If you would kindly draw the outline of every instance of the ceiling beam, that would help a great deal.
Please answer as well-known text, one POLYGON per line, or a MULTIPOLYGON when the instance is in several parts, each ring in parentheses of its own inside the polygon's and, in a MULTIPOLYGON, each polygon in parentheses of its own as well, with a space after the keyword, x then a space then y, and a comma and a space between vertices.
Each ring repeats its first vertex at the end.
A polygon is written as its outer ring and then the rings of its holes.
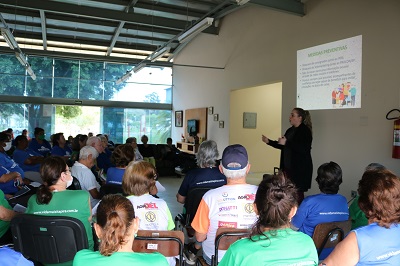
POLYGON ((46 25, 46 21, 45 12, 42 10, 40 10, 41 26, 42 32, 43 48, 45 50, 47 50, 47 42, 46 25))
POLYGON ((280 11, 288 12, 289 13, 300 16, 304 16, 305 15, 305 11, 304 4, 298 0, 252 0, 248 3, 250 3, 280 11))
POLYGON ((122 29, 124 26, 125 22, 120 22, 119 25, 116 30, 113 36, 110 46, 108 47, 107 54, 105 55, 109 56, 111 54, 112 50, 113 49, 118 38, 122 29))
MULTIPOLYGON (((18 8, 23 8, 37 10, 45 10, 43 11, 63 14, 67 14, 73 16, 80 16, 98 19, 100 20, 121 21, 132 23, 138 23, 146 25, 156 25, 160 27, 176 29, 184 29, 186 25, 186 21, 184 21, 173 19, 149 16, 140 14, 122 12, 117 10, 113 10, 94 7, 66 3, 44 0, 18 0, 18 8)), ((15 0, 2 0, 0 5, 14 7, 16 6, 15 0)))

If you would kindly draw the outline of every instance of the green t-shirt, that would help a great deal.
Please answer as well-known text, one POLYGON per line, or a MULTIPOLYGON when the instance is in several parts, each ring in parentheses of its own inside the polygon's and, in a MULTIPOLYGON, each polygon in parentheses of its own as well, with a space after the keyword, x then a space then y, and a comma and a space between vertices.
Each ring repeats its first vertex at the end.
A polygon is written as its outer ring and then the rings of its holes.
POLYGON ((96 252, 85 249, 78 252, 75 257, 73 261, 73 266, 86 266, 90 265, 101 266, 120 265, 149 266, 149 265, 156 266, 169 266, 169 265, 166 259, 162 254, 158 253, 147 253, 125 252, 116 252, 109 256, 103 256, 97 250, 96 252))
POLYGON ((349 212, 352 223, 351 230, 352 228, 352 230, 362 226, 368 225, 368 220, 365 215, 363 211, 360 209, 358 204, 359 196, 357 196, 353 201, 349 208, 349 212))
MULTIPOLYGON (((89 249, 93 250, 94 244, 92 230, 91 225, 89 219, 91 218, 90 199, 88 191, 78 190, 64 190, 66 191, 54 192, 52 198, 48 204, 38 204, 36 200, 36 195, 34 195, 29 199, 27 208, 26 213, 31 214, 50 216, 66 216, 76 218, 80 220, 83 224, 85 228, 88 239, 89 249)), ((58 266, 63 265, 72 265, 72 261, 65 263, 61 264, 57 264, 58 266)))
MULTIPOLYGON (((10 226, 10 221, 6 221, 0 220, 0 237, 2 237, 9 228, 10 226)), ((0 205, 8 209, 12 210, 12 209, 8 202, 5 198, 5 196, 2 190, 0 190, 0 205)))
POLYGON ((318 265, 318 255, 313 240, 306 234, 288 228, 277 230, 271 234, 269 231, 264 233, 269 237, 261 236, 259 241, 253 241, 248 238, 239 240, 230 246, 218 266, 232 266, 237 265, 244 266, 248 265, 251 266, 255 265, 259 266, 270 265, 283 265, 287 266, 292 265, 300 265, 304 266, 309 265, 318 265))

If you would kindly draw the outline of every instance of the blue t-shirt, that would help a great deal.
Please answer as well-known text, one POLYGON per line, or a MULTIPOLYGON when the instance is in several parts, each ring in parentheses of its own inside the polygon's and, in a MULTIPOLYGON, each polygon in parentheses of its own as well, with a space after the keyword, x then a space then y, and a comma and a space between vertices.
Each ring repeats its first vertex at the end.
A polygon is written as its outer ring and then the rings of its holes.
POLYGON ((50 153, 51 149, 52 149, 50 143, 44 139, 42 144, 39 144, 35 138, 33 138, 29 143, 29 149, 33 150, 33 151, 37 152, 45 157, 50 153))
POLYGON ((126 170, 122 168, 110 167, 107 172, 107 175, 106 184, 113 184, 122 185, 122 179, 125 171, 126 170))
POLYGON ((28 148, 29 149, 24 150, 16 149, 13 154, 13 158, 16 163, 26 172, 26 171, 30 171, 39 172, 41 164, 28 165, 24 163, 29 157, 34 156, 42 156, 42 155, 28 148))
MULTIPOLYGON (((6 154, 2 152, 0 152, 0 164, 1 168, 4 168, 0 171, 4 172, 5 171, 6 172, 2 174, 7 174, 11 172, 19 172, 22 178, 24 178, 24 172, 19 165, 6 154)), ((6 194, 15 194, 18 190, 18 188, 14 186, 14 180, 11 180, 5 183, 0 183, 0 189, 6 194)))
MULTIPOLYGON (((302 232, 312 237, 316 226, 321 223, 340 221, 345 221, 349 219, 349 212, 346 198, 339 194, 325 194, 321 193, 321 194, 312 195, 305 198, 299 207, 296 214, 292 219, 292 224, 296 227, 302 232)), ((333 249, 324 249, 320 255, 321 260, 325 258, 330 254, 333 249)))
POLYGON ((54 156, 70 156, 72 154, 72 150, 66 145, 65 144, 64 148, 62 148, 59 146, 54 146, 51 151, 51 155, 54 156))
POLYGON ((4 247, 0 248, 0 265, 5 266, 34 266, 33 262, 28 260, 20 253, 14 250, 7 247, 4 247))
POLYGON ((97 158, 97 164, 98 168, 103 169, 105 174, 106 172, 107 174, 108 169, 113 166, 110 159, 112 154, 110 150, 107 147, 104 152, 100 154, 99 155, 97 158))
POLYGON ((318 224, 322 223, 338 221, 343 221, 348 220, 349 216, 347 201, 345 197, 339 194, 325 194, 321 193, 321 194, 312 195, 305 198, 299 207, 296 214, 292 219, 292 224, 296 227, 301 231, 312 237, 315 228, 318 224))
POLYGON ((370 265, 400 265, 400 224, 392 224, 389 228, 381 227, 376 223, 372 223, 366 226, 358 228, 352 231, 356 234, 360 258, 357 266, 370 265))
POLYGON ((189 191, 194 188, 199 187, 203 187, 216 188, 226 184, 226 177, 221 173, 217 167, 213 167, 211 168, 198 168, 190 170, 186 175, 179 189, 178 193, 182 196, 186 197, 189 191))

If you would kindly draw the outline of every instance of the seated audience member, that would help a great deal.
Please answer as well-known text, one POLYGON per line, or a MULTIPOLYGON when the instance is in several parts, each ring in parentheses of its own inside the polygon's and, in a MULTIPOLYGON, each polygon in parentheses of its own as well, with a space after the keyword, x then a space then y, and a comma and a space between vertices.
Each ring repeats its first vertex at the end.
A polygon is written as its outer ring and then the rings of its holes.
POLYGON ((28 260, 19 252, 15 251, 15 250, 5 246, 0 248, 0 265, 5 266, 34 266, 33 262, 28 260))
POLYGON ((160 160, 166 160, 174 162, 175 165, 177 161, 177 152, 179 151, 172 143, 172 138, 167 138, 167 145, 164 145, 162 149, 161 150, 161 155, 160 160))
POLYGON ((129 163, 134 160, 134 156, 135 156, 134 150, 132 146, 128 144, 122 144, 124 145, 120 145, 115 148, 111 157, 111 160, 115 167, 110 167, 107 172, 107 178, 106 183, 109 184, 113 184, 122 185, 122 179, 126 168, 129 163))
POLYGON ((358 203, 361 210, 367 215, 369 224, 351 231, 344 240, 337 245, 334 250, 320 265, 334 266, 351 265, 400 265, 400 257, 399 253, 400 247, 400 214, 400 179, 395 174, 388 170, 371 170, 364 173, 359 183, 358 189, 359 199, 358 203))
POLYGON ((154 167, 156 166, 154 156, 154 148, 150 145, 148 143, 148 137, 145 135, 144 134, 141 138, 141 143, 142 141, 143 145, 139 146, 139 151, 142 156, 143 156, 143 160, 144 160, 151 163, 154 167))
POLYGON ((0 189, 5 193, 3 194, 8 194, 12 195, 16 193, 19 189, 15 182, 18 180, 19 184, 23 184, 24 172, 20 166, 12 159, 5 153, 10 149, 11 145, 11 140, 9 135, 1 131, 0 136, 0 175, 1 173, 0 180, 0 189))
MULTIPOLYGON (((175 226, 172 216, 166 202, 163 199, 155 198, 150 194, 155 194, 156 189, 156 181, 157 173, 155 167, 148 162, 142 161, 137 162, 133 161, 126 167, 122 182, 122 188, 125 194, 130 196, 126 197, 132 202, 136 215, 139 219, 139 229, 144 230, 173 230, 175 226), (155 219, 148 219, 149 212, 153 213, 155 219)), ((175 258, 167 258, 171 265, 175 265, 175 258)))
POLYGON ((216 142, 212 140, 208 140, 201 143, 197 152, 196 157, 197 165, 201 168, 192 169, 186 174, 184 179, 180 187, 176 196, 179 203, 184 203, 189 191, 194 188, 199 187, 203 187, 214 188, 219 187, 226 184, 226 177, 224 176, 216 165, 219 154, 216 142))
MULTIPOLYGON (((242 228, 250 228, 256 220, 257 217, 252 207, 257 189, 257 186, 247 184, 246 177, 250 169, 250 166, 246 149, 242 145, 237 144, 226 147, 223 153, 220 168, 221 172, 223 172, 227 179, 227 184, 218 188, 212 189, 205 193, 201 201, 195 216, 191 225, 195 231, 196 243, 190 244, 184 252, 185 257, 190 265, 196 260, 196 254, 202 245, 203 250, 203 257, 208 264, 211 264, 211 257, 214 253, 214 242, 217 229, 224 224, 225 227, 242 228)), ((225 251, 218 251, 219 260, 223 258, 225 251)))
POLYGON ((72 151, 68 145, 67 146, 65 138, 63 134, 64 133, 57 133, 55 134, 54 134, 52 139, 53 147, 51 151, 51 155, 54 156, 58 156, 65 157, 69 158, 72 153, 72 151))
POLYGON ((76 177, 80 183, 82 190, 88 191, 90 195, 90 201, 92 209, 100 200, 100 196, 99 189, 100 191, 100 186, 91 170, 95 163, 98 153, 94 147, 90 146, 85 146, 80 150, 79 161, 75 162, 71 169, 72 176, 76 177))
MULTIPOLYGON (((346 198, 338 193, 340 184, 342 183, 342 171, 339 165, 335 162, 323 163, 318 169, 316 180, 320 190, 322 193, 306 197, 300 205, 298 210, 292 221, 293 226, 297 228, 302 232, 312 237, 315 228, 318 224, 322 223, 338 221, 346 221, 349 217, 349 213, 346 198)), ((322 251, 319 258, 325 258, 332 250, 330 247, 322 251)))
POLYGON ((111 157, 112 153, 108 148, 108 143, 107 138, 103 135, 99 134, 98 137, 100 138, 103 149, 103 152, 99 153, 99 155, 97 159, 97 164, 98 168, 103 169, 103 173, 107 173, 109 167, 113 166, 111 162, 111 157))
POLYGON ((126 144, 130 144, 134 148, 135 154, 135 161, 138 161, 143 160, 143 156, 140 153, 137 145, 137 141, 135 137, 130 137, 126 139, 126 144))
POLYGON ((40 154, 45 157, 49 155, 51 151, 52 148, 50 144, 45 138, 45 132, 43 128, 36 127, 34 131, 34 137, 29 143, 29 149, 39 153, 40 154))
POLYGON ((29 136, 28 131, 25 129, 22 130, 22 135, 26 137, 29 142, 31 139, 29 136))
POLYGON ((10 138, 11 142, 11 147, 7 152, 6 150, 6 154, 11 157, 12 157, 12 155, 15 149, 15 142, 14 133, 12 128, 8 128, 8 129, 3 132, 7 134, 8 134, 10 138))
POLYGON ((79 134, 73 139, 72 144, 72 153, 70 159, 70 163, 73 165, 74 162, 79 160, 79 155, 80 149, 86 145, 86 142, 88 138, 87 135, 79 134))
MULTIPOLYGON (((349 212, 351 221, 352 221, 352 225, 351 229, 355 229, 362 226, 368 225, 368 220, 365 215, 363 211, 361 211, 361 210, 358 203, 359 198, 358 194, 354 199, 349 208, 349 212)), ((382 165, 378 163, 371 163, 366 167, 365 171, 376 170, 385 170, 386 168, 382 165)))
MULTIPOLYGON (((42 164, 40 174, 43 180, 43 184, 38 189, 36 195, 33 195, 29 200, 26 213, 30 214, 50 216, 69 216, 80 220, 85 227, 90 250, 93 250, 94 245, 92 233, 92 229, 90 224, 91 220, 91 212, 89 195, 87 191, 79 190, 66 190, 72 183, 73 178, 72 178, 70 170, 63 159, 57 156, 46 158, 42 164)), ((70 263, 66 263, 66 265, 72 265, 72 260, 70 263)))
POLYGON ((222 266, 239 265, 246 265, 250 266, 257 265, 316 265, 318 262, 318 255, 313 240, 308 236, 301 232, 293 231, 290 227, 290 222, 297 210, 297 191, 293 183, 282 174, 269 176, 260 183, 255 197, 254 206, 255 212, 259 215, 257 220, 252 229, 250 237, 245 239, 240 240, 231 245, 221 261, 218 265, 222 266))
POLYGON ((167 266, 168 264, 164 256, 157 252, 151 253, 144 253, 134 252, 132 248, 135 236, 139 229, 139 218, 135 217, 135 212, 131 202, 121 195, 106 195, 100 203, 98 207, 94 227, 97 236, 99 240, 99 251, 93 251, 85 249, 78 252, 75 256, 73 266, 80 266, 94 265, 98 266, 121 265, 147 266, 149 265, 160 266, 167 266))
MULTIPOLYGON (((16 214, 11 207, 6 199, 4 194, 0 189, 0 245, 3 245, 13 243, 12 236, 10 228, 10 222, 11 220, 15 215, 16 214)), ((3 264, 0 263, 2 266, 3 264)))
POLYGON ((16 149, 13 154, 13 158, 16 163, 22 168, 24 172, 32 171, 33 172, 39 172, 40 170, 41 163, 43 162, 44 158, 42 155, 28 148, 28 139, 24 136, 22 135, 15 137, 16 149))

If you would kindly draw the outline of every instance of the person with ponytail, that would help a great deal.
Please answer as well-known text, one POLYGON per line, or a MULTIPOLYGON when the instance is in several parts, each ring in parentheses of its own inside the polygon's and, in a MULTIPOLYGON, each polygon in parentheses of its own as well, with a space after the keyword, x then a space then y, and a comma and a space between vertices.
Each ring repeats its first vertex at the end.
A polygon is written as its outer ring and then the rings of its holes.
MULTIPOLYGON (((126 168, 122 182, 122 188, 128 199, 132 202, 136 215, 140 220, 139 229, 144 230, 172 230, 175 228, 175 224, 166 202, 162 199, 151 196, 157 191, 156 184, 157 172, 154 166, 150 162, 142 161, 131 161, 126 168)), ((169 265, 176 265, 176 261, 174 257, 168 257, 169 265)))
POLYGON ((139 218, 135 218, 135 212, 132 203, 126 198, 117 194, 105 195, 98 207, 95 219, 94 228, 99 240, 99 251, 93 251, 85 249, 78 252, 75 257, 73 262, 73 266, 83 266, 92 265, 101 266, 118 265, 123 266, 128 265, 143 266, 148 265, 167 266, 168 263, 165 257, 159 253, 137 253, 133 252, 132 248, 135 237, 139 229, 139 218))
POLYGON ((298 203, 300 204, 304 198, 304 192, 311 188, 311 184, 313 168, 311 153, 311 146, 313 138, 312 135, 312 125, 310 113, 302 108, 294 108, 290 114, 289 121, 292 126, 285 132, 284 136, 275 141, 270 139, 264 135, 262 135, 262 141, 268 145, 281 150, 280 164, 280 168, 285 174, 296 186, 298 190, 298 203))
POLYGON ((307 235, 301 232, 295 231, 290 228, 290 224, 292 217, 296 214, 297 208, 296 189, 293 183, 281 173, 280 174, 266 176, 260 184, 256 193, 254 204, 254 210, 258 214, 258 218, 253 227, 249 238, 241 239, 230 246, 220 263, 217 265, 224 266, 239 265, 244 266, 249 265, 317 265, 318 261, 318 255, 313 240, 307 235))
MULTIPOLYGON (((89 193, 87 191, 79 190, 66 190, 72 183, 73 178, 72 178, 70 170, 65 161, 61 157, 56 156, 52 157, 47 157, 42 164, 40 169, 40 173, 43 183, 37 190, 36 195, 34 195, 29 199, 26 213, 30 214, 52 216, 66 216, 79 219, 85 227, 88 240, 89 248, 93 250, 94 245, 91 224, 91 213, 89 193)), ((72 261, 62 264, 56 264, 59 265, 72 265, 72 261)))

